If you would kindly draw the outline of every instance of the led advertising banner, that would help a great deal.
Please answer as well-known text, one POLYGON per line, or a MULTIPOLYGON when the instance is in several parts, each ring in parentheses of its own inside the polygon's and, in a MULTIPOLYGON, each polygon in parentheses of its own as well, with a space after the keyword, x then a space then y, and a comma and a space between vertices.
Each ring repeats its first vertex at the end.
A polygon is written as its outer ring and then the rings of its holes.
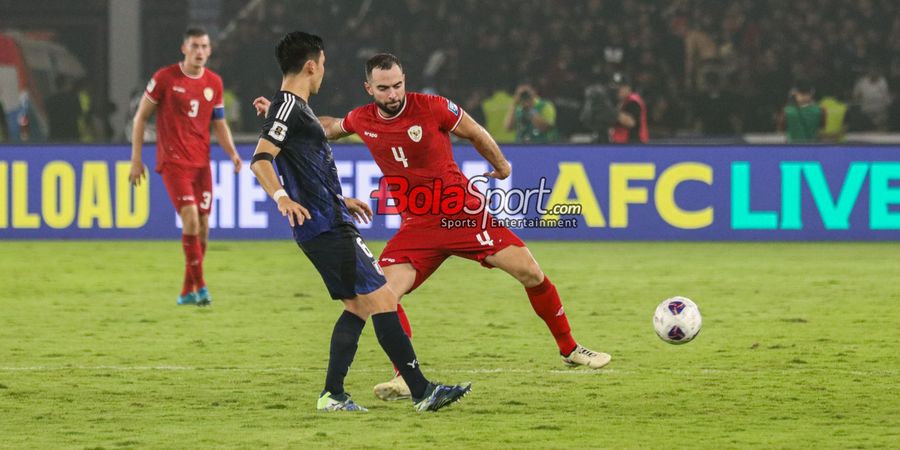
MULTIPOLYGON (((900 240, 900 147, 743 146, 711 147, 670 146, 505 146, 503 150, 513 166, 512 176, 502 181, 480 178, 490 168, 472 147, 458 146, 455 158, 461 170, 473 180, 468 188, 483 195, 488 213, 526 239, 563 240, 873 240, 900 240)), ((148 182, 135 189, 128 182, 130 148, 126 146, 0 146, 0 239, 167 239, 179 236, 179 223, 159 175, 152 172, 148 182)), ((256 181, 248 166, 253 146, 239 146, 245 168, 237 174, 221 149, 213 148, 211 166, 214 182, 210 223, 214 239, 290 239, 289 225, 256 181)), ((358 226, 367 239, 388 239, 401 224, 397 208, 414 207, 426 200, 438 209, 452 205, 453 190, 437 184, 427 188, 407 185, 402 177, 384 180, 367 149, 360 145, 334 145, 334 155, 344 195, 367 199, 378 213, 372 224, 358 226)), ((479 224, 448 220, 442 227, 471 227, 475 235, 479 224)), ((154 168, 155 146, 146 146, 143 162, 154 168)))

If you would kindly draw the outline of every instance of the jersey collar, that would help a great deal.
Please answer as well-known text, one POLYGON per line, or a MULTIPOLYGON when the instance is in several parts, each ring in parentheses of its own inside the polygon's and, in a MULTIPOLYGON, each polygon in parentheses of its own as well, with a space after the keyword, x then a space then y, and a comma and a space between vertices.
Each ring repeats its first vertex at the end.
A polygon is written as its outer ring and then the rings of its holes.
POLYGON ((183 62, 179 62, 178 64, 180 71, 181 69, 182 74, 189 78, 194 79, 198 79, 202 78, 205 72, 205 67, 201 68, 201 70, 199 74, 195 76, 189 74, 185 71, 183 66, 183 62))
POLYGON ((403 105, 400 110, 394 115, 390 117, 385 117, 381 109, 375 104, 376 109, 376 113, 379 119, 387 121, 391 121, 396 119, 400 117, 403 113, 405 109, 409 102, 408 94, 404 99, 403 105))

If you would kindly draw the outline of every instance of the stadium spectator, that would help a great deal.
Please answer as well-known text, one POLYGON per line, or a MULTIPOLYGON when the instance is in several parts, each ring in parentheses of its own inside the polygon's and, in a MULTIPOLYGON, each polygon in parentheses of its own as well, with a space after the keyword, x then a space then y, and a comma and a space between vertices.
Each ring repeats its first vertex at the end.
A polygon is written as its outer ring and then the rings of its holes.
POLYGON ((489 134, 493 135, 498 143, 510 143, 515 142, 515 131, 506 129, 505 124, 506 115, 509 110, 514 104, 514 98, 510 93, 503 89, 497 88, 490 96, 482 101, 481 108, 485 117, 484 125, 489 134))
POLYGON ((373 215, 368 203, 343 196, 333 156, 322 124, 308 105, 310 97, 318 93, 325 74, 325 53, 322 38, 302 32, 290 32, 281 39, 275 50, 283 76, 282 84, 267 115, 250 167, 262 186, 278 205, 279 211, 288 218, 296 242, 320 273, 332 298, 343 302, 344 308, 332 331, 329 361, 324 388, 316 404, 319 411, 368 411, 353 401, 344 389, 344 381, 356 353, 360 336, 367 319, 371 317, 379 343, 408 384, 416 411, 435 411, 458 400, 470 390, 469 384, 449 386, 429 382, 423 375, 410 339, 403 329, 397 311, 398 296, 388 287, 384 276, 353 222, 368 222, 373 215), (279 165, 276 174, 273 164, 279 165))
POLYGON ((846 120, 848 112, 849 106, 843 99, 847 97, 836 92, 825 92, 819 103, 825 117, 825 124, 821 133, 821 137, 823 141, 840 143, 845 141, 848 128, 846 120))
POLYGON ((79 124, 82 110, 78 92, 76 91, 75 80, 65 76, 61 76, 56 79, 60 90, 46 99, 45 105, 47 112, 50 140, 60 142, 76 142, 80 141, 79 124))
POLYGON ((814 88, 806 82, 799 82, 791 91, 791 99, 788 104, 783 110, 779 123, 778 130, 786 132, 787 143, 813 143, 818 141, 825 123, 825 112, 813 99, 814 95, 814 88))
POLYGON ((720 73, 711 71, 704 74, 704 84, 702 88, 702 92, 695 100, 694 110, 696 114, 696 126, 704 135, 719 136, 727 136, 734 135, 738 129, 738 113, 739 101, 731 91, 723 88, 720 73))
POLYGON ((508 110, 504 123, 506 130, 515 130, 516 142, 521 143, 541 143, 555 141, 557 137, 556 122, 556 109, 552 102, 539 97, 534 88, 526 83, 518 86, 515 92, 513 102, 508 110))
POLYGON ((646 106, 640 95, 632 89, 631 83, 626 76, 620 73, 614 73, 608 88, 617 93, 618 105, 618 114, 616 122, 610 129, 610 142, 616 144, 645 144, 649 142, 649 135, 646 106))
POLYGON ((873 65, 869 69, 865 76, 858 79, 854 87, 853 92, 854 101, 858 103, 863 113, 867 115, 877 129, 882 129, 886 126, 888 110, 892 101, 890 92, 887 81, 878 68, 873 65))
POLYGON ((177 305, 210 305, 211 297, 203 275, 203 262, 209 235, 208 217, 213 199, 210 163, 210 127, 214 128, 218 142, 231 159, 236 174, 240 171, 242 161, 236 150, 225 118, 222 100, 223 86, 221 78, 205 66, 211 53, 210 38, 203 29, 191 28, 184 33, 181 49, 184 56, 182 61, 159 69, 149 81, 133 121, 131 167, 129 181, 137 186, 146 175, 141 155, 143 146, 145 125, 151 115, 156 111, 157 135, 156 171, 160 173, 170 198, 182 222, 182 241, 185 258, 185 271, 181 292, 177 299, 177 305))
POLYGON ((585 89, 585 99, 583 103, 583 108, 581 112, 580 119, 585 127, 592 132, 592 141, 597 142, 609 142, 608 130, 617 122, 618 112, 617 108, 610 97, 609 92, 603 84, 594 84, 585 89))

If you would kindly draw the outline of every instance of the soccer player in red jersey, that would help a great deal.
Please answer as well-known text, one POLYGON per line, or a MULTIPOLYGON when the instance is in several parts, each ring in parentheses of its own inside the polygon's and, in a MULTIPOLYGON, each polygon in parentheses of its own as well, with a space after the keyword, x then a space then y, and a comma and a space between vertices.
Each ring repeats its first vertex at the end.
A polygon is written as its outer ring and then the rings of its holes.
MULTIPOLYGON (((490 134, 454 103, 443 97, 405 91, 405 76, 398 57, 388 54, 377 54, 367 62, 365 88, 375 101, 351 111, 342 119, 319 117, 330 140, 356 133, 366 144, 385 177, 396 177, 408 180, 409 187, 424 186, 430 189, 439 181, 445 189, 452 186, 465 188, 469 180, 459 169, 453 158, 450 133, 470 141, 475 148, 494 168, 484 176, 505 180, 511 173, 511 166, 490 134)), ((449 256, 458 256, 476 261, 486 268, 497 267, 513 276, 522 284, 536 314, 543 319, 557 343, 563 362, 571 366, 603 367, 610 362, 610 355, 589 350, 575 342, 556 287, 544 274, 526 246, 511 230, 490 221, 482 222, 482 214, 469 214, 463 211, 453 214, 412 214, 408 210, 401 212, 402 222, 397 234, 390 240, 379 258, 389 285, 400 297, 419 287, 449 256), (442 229, 442 219, 473 221, 479 225, 475 228, 442 229)), ((376 396, 385 400, 408 398, 408 390, 399 377, 375 387, 376 396)), ((411 329, 403 309, 398 306, 398 313, 407 333, 411 336, 411 329)), ((259 97, 254 102, 260 112, 268 109, 269 101, 259 97)))
POLYGON ((155 111, 157 118, 157 144, 156 171, 161 174, 168 193, 182 221, 182 239, 185 258, 185 273, 181 292, 176 302, 180 305, 210 305, 211 297, 203 276, 203 262, 209 234, 208 216, 212 202, 212 182, 210 164, 210 124, 212 123, 218 141, 230 157, 236 173, 240 171, 242 162, 235 148, 229 128, 224 117, 223 86, 221 78, 205 66, 211 53, 210 38, 203 29, 191 28, 185 32, 181 48, 184 58, 181 62, 160 68, 150 80, 135 116, 132 137, 131 169, 129 179, 132 184, 138 185, 147 174, 141 157, 146 122, 155 111))

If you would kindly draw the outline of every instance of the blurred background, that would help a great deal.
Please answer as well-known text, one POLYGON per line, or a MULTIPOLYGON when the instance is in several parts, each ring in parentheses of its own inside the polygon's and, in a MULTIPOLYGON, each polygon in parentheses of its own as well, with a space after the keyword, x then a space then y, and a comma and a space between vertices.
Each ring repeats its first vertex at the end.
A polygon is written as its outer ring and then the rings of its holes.
POLYGON ((785 142, 785 108, 800 101, 795 94, 802 91, 825 112, 813 142, 846 142, 848 137, 871 142, 899 142, 891 133, 900 132, 900 6, 896 0, 803 0, 788 2, 769 0, 581 0, 577 1, 511 0, 165 0, 0 0, 0 142, 126 142, 135 106, 151 74, 160 67, 180 61, 182 32, 190 25, 208 29, 214 50, 208 66, 223 76, 226 89, 226 114, 239 141, 254 142, 259 124, 250 103, 255 96, 274 94, 281 80, 273 55, 274 44, 284 32, 298 29, 318 34, 325 39, 328 70, 322 92, 310 102, 318 114, 339 116, 369 100, 362 87, 365 60, 375 52, 392 52, 403 60, 409 90, 438 93, 457 102, 501 142, 523 141, 522 135, 503 121, 525 91, 539 100, 551 128, 539 142, 607 142, 608 114, 620 102, 610 77, 620 73, 644 100, 651 143, 785 142))

